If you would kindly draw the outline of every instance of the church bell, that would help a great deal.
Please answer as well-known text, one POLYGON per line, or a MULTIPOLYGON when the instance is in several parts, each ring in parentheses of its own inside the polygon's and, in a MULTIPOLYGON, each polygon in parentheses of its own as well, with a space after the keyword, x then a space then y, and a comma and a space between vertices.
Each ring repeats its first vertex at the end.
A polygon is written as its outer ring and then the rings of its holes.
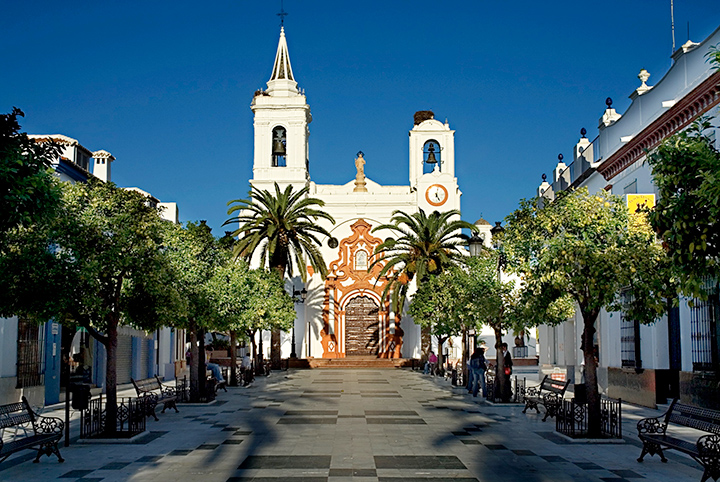
POLYGON ((435 156, 435 148, 433 143, 430 143, 428 147, 428 154, 427 158, 426 163, 431 164, 437 164, 437 160, 435 156))
POLYGON ((286 150, 285 145, 280 137, 276 137, 273 142, 273 146, 272 153, 273 156, 285 156, 286 154, 286 150))

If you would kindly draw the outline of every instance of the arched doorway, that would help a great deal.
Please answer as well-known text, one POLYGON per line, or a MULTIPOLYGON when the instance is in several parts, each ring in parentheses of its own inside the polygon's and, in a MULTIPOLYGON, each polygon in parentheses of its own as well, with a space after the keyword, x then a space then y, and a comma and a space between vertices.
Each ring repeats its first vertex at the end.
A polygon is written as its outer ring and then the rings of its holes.
POLYGON ((375 300, 367 296, 358 296, 349 301, 345 308, 345 352, 346 356, 377 356, 379 345, 379 306, 375 300))

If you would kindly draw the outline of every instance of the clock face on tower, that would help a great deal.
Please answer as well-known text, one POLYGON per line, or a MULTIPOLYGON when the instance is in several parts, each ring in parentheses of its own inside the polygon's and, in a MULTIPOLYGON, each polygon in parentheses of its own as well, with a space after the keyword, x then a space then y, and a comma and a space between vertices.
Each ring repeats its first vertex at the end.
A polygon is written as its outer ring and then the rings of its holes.
POLYGON ((448 193, 447 189, 443 186, 439 184, 434 184, 429 186, 425 194, 426 201, 433 206, 441 206, 447 201, 448 197, 448 193))

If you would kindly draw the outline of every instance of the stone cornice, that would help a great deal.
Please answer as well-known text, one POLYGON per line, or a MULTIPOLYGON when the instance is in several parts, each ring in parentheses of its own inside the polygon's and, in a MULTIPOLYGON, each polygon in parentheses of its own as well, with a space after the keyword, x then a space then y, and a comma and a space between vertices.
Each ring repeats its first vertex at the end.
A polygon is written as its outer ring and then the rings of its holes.
POLYGON ((604 161, 596 170, 608 181, 609 181, 646 154, 646 150, 650 150, 656 147, 666 138, 683 129, 703 114, 720 103, 720 71, 713 74, 687 95, 681 99, 665 113, 650 124, 632 139, 604 161))

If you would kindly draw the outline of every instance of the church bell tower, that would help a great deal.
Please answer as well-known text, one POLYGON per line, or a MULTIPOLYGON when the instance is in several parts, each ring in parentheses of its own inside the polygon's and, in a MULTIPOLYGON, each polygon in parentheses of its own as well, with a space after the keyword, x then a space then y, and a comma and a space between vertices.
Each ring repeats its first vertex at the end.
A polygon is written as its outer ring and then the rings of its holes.
POLYGON ((460 192, 455 174, 454 130, 451 130, 447 120, 443 123, 435 119, 432 111, 417 111, 414 116, 414 125, 409 134, 409 144, 410 164, 409 168, 410 184, 417 194, 417 205, 427 213, 437 210, 441 212, 453 209, 460 209, 460 192))
POLYGON ((271 189, 276 181, 282 188, 290 183, 300 188, 310 181, 308 168, 309 162, 308 140, 309 134, 308 126, 312 118, 304 93, 299 89, 294 77, 290 61, 284 27, 281 27, 280 37, 272 73, 266 90, 256 90, 251 106, 254 116, 254 156, 252 185, 260 189, 271 189))

